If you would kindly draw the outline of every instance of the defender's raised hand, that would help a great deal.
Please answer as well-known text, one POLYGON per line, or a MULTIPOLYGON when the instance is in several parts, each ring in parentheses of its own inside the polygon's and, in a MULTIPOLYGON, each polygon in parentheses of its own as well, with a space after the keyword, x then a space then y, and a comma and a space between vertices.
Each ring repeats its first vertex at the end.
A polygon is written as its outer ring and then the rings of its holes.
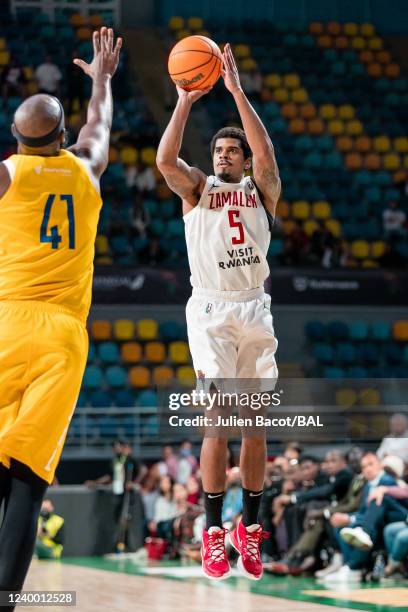
POLYGON ((223 55, 223 65, 222 76, 223 76, 226 88, 233 94, 241 90, 241 87, 238 69, 233 55, 231 47, 229 43, 227 43, 224 48, 223 55))
POLYGON ((118 37, 114 47, 114 34, 111 28, 102 27, 100 30, 93 33, 93 41, 94 57, 90 64, 80 59, 74 59, 73 62, 78 66, 89 76, 94 80, 100 77, 108 76, 109 77, 113 76, 116 71, 119 61, 120 50, 122 45, 122 38, 118 37))

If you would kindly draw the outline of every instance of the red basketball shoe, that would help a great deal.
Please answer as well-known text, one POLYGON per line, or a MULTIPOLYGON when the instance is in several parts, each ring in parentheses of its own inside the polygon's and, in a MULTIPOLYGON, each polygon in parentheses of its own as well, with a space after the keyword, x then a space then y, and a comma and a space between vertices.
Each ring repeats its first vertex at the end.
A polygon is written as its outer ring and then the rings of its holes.
POLYGON ((203 530, 202 539, 202 546, 201 550, 203 571, 210 579, 219 580, 227 578, 230 574, 230 566, 225 547, 225 536, 227 532, 227 529, 216 527, 214 526, 209 528, 209 530, 203 530))
POLYGON ((257 523, 246 528, 241 520, 233 531, 229 535, 231 544, 237 551, 240 555, 236 566, 250 579, 254 580, 258 580, 262 577, 263 571, 263 567, 260 555, 260 544, 262 540, 268 537, 268 533, 263 531, 261 526, 257 523))

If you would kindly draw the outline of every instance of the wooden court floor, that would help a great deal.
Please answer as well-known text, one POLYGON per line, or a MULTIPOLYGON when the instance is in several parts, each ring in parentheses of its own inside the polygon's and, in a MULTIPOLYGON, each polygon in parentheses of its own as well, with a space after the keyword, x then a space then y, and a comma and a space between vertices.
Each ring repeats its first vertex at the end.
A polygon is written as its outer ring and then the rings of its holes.
MULTIPOLYGON (((25 586, 25 590, 76 590, 77 607, 63 607, 49 606, 41 608, 50 612, 60 612, 72 610, 79 612, 99 612, 104 609, 113 612, 131 611, 150 612, 207 612, 212 609, 223 612, 349 612, 349 608, 299 601, 295 601, 272 596, 253 593, 242 589, 242 584, 246 584, 246 580, 241 581, 239 590, 224 583, 214 583, 208 585, 200 581, 171 580, 154 576, 131 575, 127 573, 116 572, 55 562, 41 562, 33 560, 25 586)), ((39 607, 25 607, 24 610, 39 611, 39 607)))

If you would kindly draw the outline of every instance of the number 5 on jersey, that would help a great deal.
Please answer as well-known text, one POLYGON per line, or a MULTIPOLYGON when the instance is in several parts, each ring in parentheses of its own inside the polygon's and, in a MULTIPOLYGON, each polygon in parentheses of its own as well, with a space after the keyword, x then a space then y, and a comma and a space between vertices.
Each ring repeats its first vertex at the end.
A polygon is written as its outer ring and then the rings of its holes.
MULTIPOLYGON (((48 197, 45 205, 43 217, 40 230, 40 243, 51 243, 52 249, 58 249, 59 242, 62 242, 62 238, 58 231, 58 226, 56 225, 52 226, 48 232, 48 225, 52 209, 56 196, 55 194, 50 194, 48 197)), ((69 249, 75 249, 75 224, 73 198, 72 195, 60 195, 59 198, 60 202, 65 202, 67 207, 68 227, 69 249)))
POLYGON ((228 210, 228 214, 229 224, 231 228, 237 228, 239 232, 239 237, 233 236, 232 239, 232 244, 235 245, 239 244, 243 244, 245 240, 244 237, 244 229, 242 224, 240 221, 236 221, 235 218, 239 219, 240 211, 232 210, 228 210))

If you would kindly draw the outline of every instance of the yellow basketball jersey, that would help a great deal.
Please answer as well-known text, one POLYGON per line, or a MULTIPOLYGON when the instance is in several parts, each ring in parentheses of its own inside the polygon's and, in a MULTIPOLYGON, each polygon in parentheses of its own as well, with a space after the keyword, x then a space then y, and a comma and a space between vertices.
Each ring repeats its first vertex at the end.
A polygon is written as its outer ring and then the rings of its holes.
POLYGON ((90 308, 92 288, 94 245, 102 200, 81 160, 68 151, 61 150, 60 155, 52 157, 14 155, 9 159, 15 171, 9 189, 0 201, 0 301, 33 300, 49 302, 62 306, 85 322, 90 308))

